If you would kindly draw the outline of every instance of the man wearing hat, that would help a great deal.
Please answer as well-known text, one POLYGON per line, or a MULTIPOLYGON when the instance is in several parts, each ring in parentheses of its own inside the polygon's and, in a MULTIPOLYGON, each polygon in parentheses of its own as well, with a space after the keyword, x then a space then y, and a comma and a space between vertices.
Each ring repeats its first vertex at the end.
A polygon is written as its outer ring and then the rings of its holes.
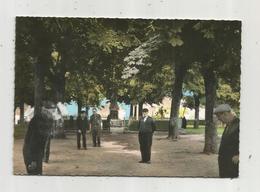
POLYGON ((150 164, 151 155, 151 151, 152 141, 153 134, 156 128, 154 120, 153 121, 152 117, 148 116, 148 109, 144 108, 142 112, 143 112, 143 116, 139 121, 139 127, 138 125, 139 132, 138 136, 139 140, 141 155, 142 160, 138 162, 140 163, 146 163, 150 164))
POLYGON ((219 168, 219 176, 222 178, 231 178, 238 177, 239 159, 239 119, 232 111, 231 107, 227 104, 221 104, 215 108, 214 112, 219 120, 225 124, 226 124, 226 126, 222 136, 221 143, 220 143, 218 160, 219 168))
POLYGON ((83 149, 87 150, 86 139, 86 132, 88 125, 88 119, 86 114, 85 111, 81 111, 80 114, 77 119, 77 148, 80 149, 81 147, 81 138, 82 136, 82 141, 83 149))
POLYGON ((95 107, 93 110, 93 114, 90 118, 90 129, 92 134, 93 146, 94 147, 99 147, 101 146, 101 142, 100 140, 102 129, 101 131, 102 125, 102 121, 101 116, 97 113, 97 109, 95 107))

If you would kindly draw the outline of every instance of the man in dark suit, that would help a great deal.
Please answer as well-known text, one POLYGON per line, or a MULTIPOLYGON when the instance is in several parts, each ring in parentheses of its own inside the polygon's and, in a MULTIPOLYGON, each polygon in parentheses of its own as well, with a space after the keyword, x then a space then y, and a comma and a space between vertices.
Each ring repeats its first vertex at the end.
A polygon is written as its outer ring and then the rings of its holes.
POLYGON ((87 150, 86 137, 86 132, 88 125, 88 119, 86 113, 85 115, 85 111, 81 111, 80 114, 77 119, 77 148, 80 149, 81 147, 81 138, 82 136, 82 141, 83 149, 87 150))
POLYGON ((47 138, 49 137, 53 123, 53 116, 51 112, 52 107, 50 103, 45 102, 44 105, 39 113, 36 113, 29 123, 27 131, 25 136, 23 148, 23 153, 24 161, 28 175, 41 175, 42 173, 42 161, 44 153, 44 150, 47 138))
POLYGON ((138 125, 139 132, 139 136, 138 134, 140 147, 141 155, 142 159, 138 162, 141 163, 146 163, 150 164, 151 162, 151 152, 152 140, 153 134, 156 128, 154 120, 153 121, 152 117, 148 116, 148 109, 144 108, 142 112, 143 112, 143 116, 139 121, 139 127, 138 125))
POLYGON ((232 111, 231 107, 227 104, 221 104, 215 108, 214 112, 220 121, 227 125, 226 126, 224 131, 222 137, 219 149, 219 155, 218 159, 219 167, 219 176, 222 178, 231 178, 238 177, 239 163, 239 120, 236 116, 232 111))

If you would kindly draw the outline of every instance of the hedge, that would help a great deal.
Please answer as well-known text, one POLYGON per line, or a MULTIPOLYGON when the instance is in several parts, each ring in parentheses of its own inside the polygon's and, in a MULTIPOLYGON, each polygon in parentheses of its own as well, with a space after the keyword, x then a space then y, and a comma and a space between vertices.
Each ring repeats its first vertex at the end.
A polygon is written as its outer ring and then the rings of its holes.
MULTIPOLYGON (((155 120, 156 128, 159 131, 168 131, 169 120, 155 120)), ((132 120, 130 124, 128 125, 128 129, 131 131, 137 131, 138 129, 138 120, 132 120)), ((194 120, 188 120, 187 122, 187 126, 193 126, 194 120)), ((200 120, 200 124, 198 125, 205 125, 205 121, 204 120, 200 120)))

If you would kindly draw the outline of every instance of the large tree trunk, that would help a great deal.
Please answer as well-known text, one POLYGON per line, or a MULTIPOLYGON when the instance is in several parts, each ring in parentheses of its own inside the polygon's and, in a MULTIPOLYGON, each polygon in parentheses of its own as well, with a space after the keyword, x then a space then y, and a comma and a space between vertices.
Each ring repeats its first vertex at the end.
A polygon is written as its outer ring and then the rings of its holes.
POLYGON ((37 114, 41 112, 41 108, 43 99, 44 89, 44 60, 43 58, 44 56, 38 58, 38 62, 37 60, 34 64, 34 114, 37 114))
POLYGON ((19 109, 20 107, 20 119, 19 123, 22 124, 24 123, 24 103, 22 100, 20 103, 19 109))
MULTIPOLYGON (((138 107, 138 111, 139 117, 143 117, 142 116, 143 104, 143 102, 139 102, 138 104, 139 106, 138 107)), ((139 118, 139 119, 140 119, 141 118, 139 118)))
POLYGON ((137 106, 135 105, 133 105, 134 119, 137 120, 138 119, 137 116, 137 106))
MULTIPOLYGON (((64 102, 65 88, 65 80, 66 66, 66 62, 68 62, 69 58, 67 58, 65 53, 64 53, 61 61, 56 61, 56 64, 53 76, 52 75, 53 83, 53 88, 52 93, 53 91, 54 101, 55 103, 62 102, 62 103, 64 102)), ((55 137, 60 138, 65 138, 65 135, 64 126, 58 126, 56 129, 56 133, 55 137)))
POLYGON ((194 95, 194 100, 195 106, 194 104, 195 112, 194 127, 195 128, 199 128, 199 114, 200 100, 199 95, 194 95))
POLYGON ((65 84, 65 79, 64 75, 60 74, 57 74, 56 78, 55 76, 55 81, 53 86, 54 88, 54 99, 55 103, 62 102, 64 101, 65 84))
POLYGON ((86 110, 85 112, 87 117, 89 117, 89 106, 87 105, 85 106, 86 110))
MULTIPOLYGON (((57 105, 58 102, 62 102, 64 101, 65 85, 65 78, 63 74, 59 73, 57 73, 56 75, 55 73, 53 84, 54 101, 57 105)), ((57 138, 63 138, 67 137, 65 135, 64 124, 61 126, 56 126, 55 130, 55 134, 54 137, 57 138)))
POLYGON ((175 139, 177 139, 179 134, 178 131, 178 122, 179 113, 180 101, 182 97, 182 88, 184 76, 186 71, 186 67, 179 64, 179 65, 175 67, 175 80, 173 86, 172 96, 171 109, 169 125, 168 134, 168 138, 175 139))
POLYGON ((208 154, 213 153, 217 153, 217 133, 215 125, 213 119, 213 112, 215 103, 216 95, 216 89, 217 81, 216 76, 212 70, 207 70, 207 71, 204 75, 205 90, 206 98, 205 120, 206 121, 205 130, 205 144, 203 152, 208 154))
POLYGON ((174 104, 174 100, 172 96, 171 106, 170 117, 168 128, 168 138, 172 138, 173 134, 173 132, 174 128, 172 127, 174 122, 173 121, 173 116, 174 104))
POLYGON ((117 98, 116 94, 114 94, 111 96, 110 103, 110 109, 111 119, 118 119, 118 115, 119 107, 117 103, 117 98))
POLYGON ((57 61, 57 63, 55 67, 55 71, 53 79, 54 95, 55 102, 64 102, 65 86, 65 77, 67 62, 71 61, 70 60, 70 58, 68 57, 66 52, 63 52, 62 56, 62 60, 61 61, 57 61))
POLYGON ((82 103, 79 99, 77 102, 78 108, 78 115, 79 117, 82 109, 82 103))
POLYGON ((130 104, 130 117, 133 117, 133 104, 130 104))

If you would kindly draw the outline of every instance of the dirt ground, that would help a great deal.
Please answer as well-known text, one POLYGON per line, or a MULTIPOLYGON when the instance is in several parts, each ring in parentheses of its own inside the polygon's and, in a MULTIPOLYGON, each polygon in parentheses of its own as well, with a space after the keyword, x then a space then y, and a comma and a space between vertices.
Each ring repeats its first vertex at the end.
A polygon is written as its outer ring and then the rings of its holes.
MULTIPOLYGON (((166 139, 166 133, 158 132, 153 137, 151 164, 138 163, 140 156, 138 140, 137 134, 133 133, 123 134, 104 134, 102 140, 101 147, 92 147, 92 146, 89 134, 87 139, 88 149, 86 150, 77 150, 76 145, 76 136, 72 134, 68 135, 66 139, 53 139, 51 142, 51 151, 49 163, 44 163, 43 171, 43 175, 73 175, 96 176, 162 176, 185 177, 218 177, 217 155, 210 155, 202 154, 204 143, 204 135, 182 135, 179 141, 175 142, 166 139)), ((13 171, 15 175, 19 175, 26 174, 22 153, 23 139, 17 139, 14 143, 14 155, 13 159, 14 167, 13 171)))

